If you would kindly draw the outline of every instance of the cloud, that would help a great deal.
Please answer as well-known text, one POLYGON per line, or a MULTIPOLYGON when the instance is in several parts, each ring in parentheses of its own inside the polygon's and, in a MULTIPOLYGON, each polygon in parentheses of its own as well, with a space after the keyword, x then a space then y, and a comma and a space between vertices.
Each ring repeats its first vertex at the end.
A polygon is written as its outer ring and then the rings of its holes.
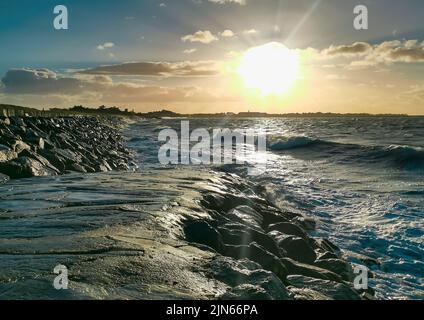
POLYGON ((107 85, 111 83, 111 79, 103 76, 98 76, 87 79, 72 77, 59 77, 57 73, 47 69, 10 69, 2 80, 4 92, 10 94, 48 94, 50 93, 72 95, 77 94, 83 91, 97 90, 101 86, 107 85))
POLYGON ((243 31, 244 34, 249 35, 253 35, 259 33, 259 31, 255 29, 250 29, 243 31))
POLYGON ((126 63, 114 65, 101 66, 91 69, 81 71, 78 73, 93 75, 122 75, 145 76, 213 76, 219 74, 219 71, 215 61, 187 61, 185 62, 177 62, 173 63, 167 62, 140 62, 126 63))
POLYGON ((235 34, 232 30, 226 29, 228 30, 224 30, 220 35, 225 38, 230 38, 235 36, 235 34))
POLYGON ((186 54, 191 54, 197 51, 197 49, 193 48, 191 49, 187 49, 182 52, 186 54))
POLYGON ((111 48, 115 46, 115 44, 111 42, 106 42, 106 43, 98 45, 97 48, 99 50, 103 50, 111 48))
POLYGON ((300 50, 302 54, 307 55, 317 60, 328 59, 347 58, 352 60, 347 64, 348 68, 363 68, 372 67, 383 64, 388 65, 395 63, 415 63, 424 62, 424 44, 415 39, 402 41, 398 40, 386 41, 376 44, 372 44, 364 42, 356 42, 352 44, 344 45, 332 45, 329 47, 320 51, 316 49, 311 48, 300 50))
POLYGON ((187 35, 182 37, 181 40, 184 42, 199 42, 204 44, 208 44, 215 41, 216 41, 220 40, 208 30, 205 31, 198 31, 193 34, 187 35))
POLYGON ((332 57, 337 56, 344 56, 361 55, 365 54, 370 51, 373 47, 369 44, 364 42, 357 42, 350 45, 332 46, 331 46, 327 49, 323 50, 322 54, 328 56, 332 57))
POLYGON ((167 6, 165 3, 161 3, 160 2, 159 7, 164 8, 168 7, 167 6))
POLYGON ((222 4, 233 3, 241 5, 246 5, 246 0, 209 0, 207 1, 212 2, 218 4, 222 4))
MULTIPOLYGON (((76 104, 82 101, 90 101, 95 104, 106 103, 163 103, 194 102, 209 103, 212 101, 233 101, 234 97, 214 93, 195 86, 174 86, 170 87, 153 85, 144 85, 128 82, 122 82, 114 83, 110 77, 102 75, 92 76, 61 76, 55 72, 47 69, 13 69, 8 71, 2 81, 3 87, 1 91, 10 97, 18 97, 24 95, 43 98, 49 97, 51 101, 56 97, 61 97, 67 102, 76 104)), ((59 98, 54 101, 60 101, 59 98)))

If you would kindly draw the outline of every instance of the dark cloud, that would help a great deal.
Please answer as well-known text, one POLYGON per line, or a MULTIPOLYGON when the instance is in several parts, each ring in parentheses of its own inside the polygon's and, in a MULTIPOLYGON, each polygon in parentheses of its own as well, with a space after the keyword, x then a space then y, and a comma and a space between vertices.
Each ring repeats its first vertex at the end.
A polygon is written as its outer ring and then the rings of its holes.
POLYGON ((363 42, 357 42, 350 45, 331 46, 327 49, 325 49, 322 53, 328 56, 334 56, 353 55, 359 55, 364 54, 368 52, 373 48, 370 44, 363 42))
POLYGON ((413 62, 420 62, 424 61, 424 48, 422 47, 418 47, 414 48, 397 48, 391 51, 390 53, 390 57, 391 59, 396 61, 413 62))
POLYGON ((128 82, 122 82, 114 83, 110 77, 103 75, 83 75, 62 77, 53 71, 46 69, 13 69, 8 71, 2 81, 3 87, 2 91, 9 95, 59 96, 70 97, 77 103, 78 99, 83 98, 90 97, 98 102, 121 103, 162 103, 185 102, 197 102, 230 101, 233 97, 215 95, 206 90, 193 86, 180 86, 170 87, 150 85, 141 85, 128 82))
POLYGON ((177 63, 161 62, 139 62, 119 64, 116 65, 102 66, 82 71, 79 73, 86 74, 115 75, 151 76, 213 76, 219 73, 214 62, 202 62, 181 62, 177 63))

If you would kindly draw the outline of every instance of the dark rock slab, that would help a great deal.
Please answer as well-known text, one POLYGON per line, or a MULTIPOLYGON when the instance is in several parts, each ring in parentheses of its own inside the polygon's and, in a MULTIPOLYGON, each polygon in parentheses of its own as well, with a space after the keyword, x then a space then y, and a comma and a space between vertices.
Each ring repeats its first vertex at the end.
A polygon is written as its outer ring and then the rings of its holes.
POLYGON ((316 291, 325 296, 331 299, 338 300, 361 300, 361 296, 352 288, 346 284, 327 280, 317 279, 312 278, 304 276, 296 275, 290 275, 286 278, 290 284, 298 288, 303 289, 308 289, 316 291))
POLYGON ((45 166, 37 160, 27 157, 20 157, 12 161, 0 163, 0 172, 7 175, 12 179, 23 178, 27 178, 39 176, 52 176, 57 175, 57 172, 45 166))
POLYGON ((292 259, 288 258, 282 258, 281 260, 286 267, 289 275, 301 275, 317 279, 328 280, 334 281, 339 283, 343 282, 341 277, 339 275, 332 272, 328 270, 311 265, 307 264, 303 264, 292 259))

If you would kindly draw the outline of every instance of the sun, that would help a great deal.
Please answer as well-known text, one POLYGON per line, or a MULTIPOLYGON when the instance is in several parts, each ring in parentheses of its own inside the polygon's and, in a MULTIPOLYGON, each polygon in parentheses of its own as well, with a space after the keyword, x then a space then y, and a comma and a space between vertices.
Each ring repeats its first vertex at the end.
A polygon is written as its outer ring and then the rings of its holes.
POLYGON ((300 67, 298 55, 294 52, 290 50, 283 44, 277 42, 273 42, 264 45, 252 48, 245 52, 241 58, 239 66, 237 71, 243 80, 248 89, 258 90, 263 95, 282 95, 288 92, 292 87, 299 75, 299 69, 300 67))

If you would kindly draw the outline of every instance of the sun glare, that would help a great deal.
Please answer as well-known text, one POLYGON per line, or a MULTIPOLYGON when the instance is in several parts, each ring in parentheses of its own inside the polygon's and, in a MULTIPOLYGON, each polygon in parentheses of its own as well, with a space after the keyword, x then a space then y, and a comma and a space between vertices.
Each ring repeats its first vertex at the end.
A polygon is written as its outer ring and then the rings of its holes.
POLYGON ((281 95, 286 93, 293 85, 297 79, 299 74, 299 62, 298 55, 280 43, 274 42, 249 49, 242 57, 238 68, 238 72, 248 89, 256 89, 263 95, 281 95))

